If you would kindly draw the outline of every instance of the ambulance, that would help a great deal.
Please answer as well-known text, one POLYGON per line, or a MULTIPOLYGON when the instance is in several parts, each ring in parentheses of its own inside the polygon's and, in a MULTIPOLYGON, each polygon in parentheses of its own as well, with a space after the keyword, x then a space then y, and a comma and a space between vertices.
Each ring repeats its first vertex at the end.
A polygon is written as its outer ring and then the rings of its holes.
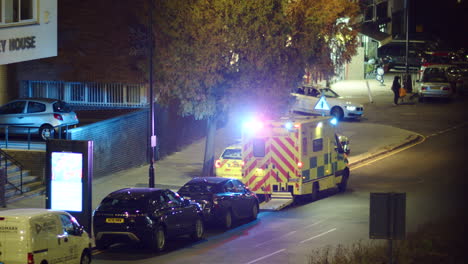
POLYGON ((229 146, 223 150, 223 152, 220 156, 215 162, 215 175, 218 177, 222 177, 240 179, 242 178, 242 168, 244 164, 241 153, 242 149, 240 144, 235 144, 229 146))
POLYGON ((268 202, 261 208, 278 210, 292 203, 294 199, 306 198, 317 199, 319 192, 337 187, 340 192, 345 192, 350 173, 348 165, 347 155, 339 136, 335 133, 336 119, 332 117, 291 115, 277 120, 248 122, 244 124, 241 143, 244 166, 242 168, 242 180, 248 188, 268 202))
POLYGON ((0 211, 0 264, 42 264, 46 263, 51 264, 59 263, 82 264, 87 264, 91 263, 91 240, 88 234, 72 215, 63 211, 55 211, 44 209, 30 208, 32 209, 13 209, 0 211))

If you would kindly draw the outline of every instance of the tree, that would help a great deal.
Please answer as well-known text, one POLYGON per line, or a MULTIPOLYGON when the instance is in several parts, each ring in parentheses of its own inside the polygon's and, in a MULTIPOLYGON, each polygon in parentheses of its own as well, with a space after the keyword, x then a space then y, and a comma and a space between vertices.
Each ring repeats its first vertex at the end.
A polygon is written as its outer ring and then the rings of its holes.
POLYGON ((233 107, 242 102, 243 107, 272 116, 286 112, 290 92, 301 81, 306 67, 318 69, 329 77, 333 74, 334 66, 350 59, 355 43, 353 30, 336 23, 338 18, 356 16, 357 5, 347 0, 264 0, 250 1, 228 0, 188 0, 184 1, 155 1, 156 11, 155 33, 156 37, 155 76, 159 103, 169 103, 174 97, 179 101, 181 115, 193 115, 198 119, 207 119, 207 138, 204 162, 203 175, 212 175, 214 156, 214 138, 217 120, 227 111, 227 106, 233 107), (332 59, 329 54, 332 49, 340 52, 332 59))

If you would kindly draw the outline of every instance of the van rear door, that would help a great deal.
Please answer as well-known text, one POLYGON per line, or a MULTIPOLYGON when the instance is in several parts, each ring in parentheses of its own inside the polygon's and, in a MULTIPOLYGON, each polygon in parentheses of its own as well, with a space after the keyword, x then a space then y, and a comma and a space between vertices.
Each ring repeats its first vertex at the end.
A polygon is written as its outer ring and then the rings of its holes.
POLYGON ((17 264, 22 264, 27 263, 28 251, 30 248, 30 239, 24 239, 30 237, 30 231, 25 221, 16 217, 9 216, 9 217, 0 217, 0 263, 17 264))

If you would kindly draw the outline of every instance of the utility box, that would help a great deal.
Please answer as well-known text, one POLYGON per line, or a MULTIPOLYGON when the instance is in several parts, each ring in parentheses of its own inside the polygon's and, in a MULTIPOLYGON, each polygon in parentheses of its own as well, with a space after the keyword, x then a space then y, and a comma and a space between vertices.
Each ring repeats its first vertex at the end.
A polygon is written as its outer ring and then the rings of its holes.
POLYGON ((369 237, 372 239, 404 239, 406 231, 405 225, 406 211, 406 193, 370 193, 370 219, 369 237))

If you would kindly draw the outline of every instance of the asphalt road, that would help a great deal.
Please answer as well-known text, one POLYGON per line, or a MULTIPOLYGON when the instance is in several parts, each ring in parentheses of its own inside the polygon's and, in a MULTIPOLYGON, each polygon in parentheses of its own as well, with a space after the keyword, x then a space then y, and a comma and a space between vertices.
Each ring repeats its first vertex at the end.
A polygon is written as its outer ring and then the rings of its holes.
POLYGON ((395 106, 383 103, 366 106, 366 118, 362 122, 387 124, 417 132, 425 136, 424 142, 370 162, 353 168, 349 184, 349 190, 343 194, 327 194, 319 201, 291 207, 279 212, 261 212, 258 220, 241 225, 227 232, 213 228, 209 229, 205 240, 194 244, 187 239, 179 239, 172 242, 168 251, 159 255, 150 254, 136 247, 124 245, 111 248, 95 255, 93 263, 266 263, 305 263, 314 250, 322 249, 327 245, 335 246, 339 244, 349 245, 359 241, 368 242, 369 218, 369 192, 405 192, 407 196, 407 232, 413 231, 421 224, 439 217, 458 216, 467 209, 465 204, 468 169, 466 165, 466 157, 468 125, 467 101, 465 97, 451 102, 436 100, 422 104, 411 104, 395 106))

